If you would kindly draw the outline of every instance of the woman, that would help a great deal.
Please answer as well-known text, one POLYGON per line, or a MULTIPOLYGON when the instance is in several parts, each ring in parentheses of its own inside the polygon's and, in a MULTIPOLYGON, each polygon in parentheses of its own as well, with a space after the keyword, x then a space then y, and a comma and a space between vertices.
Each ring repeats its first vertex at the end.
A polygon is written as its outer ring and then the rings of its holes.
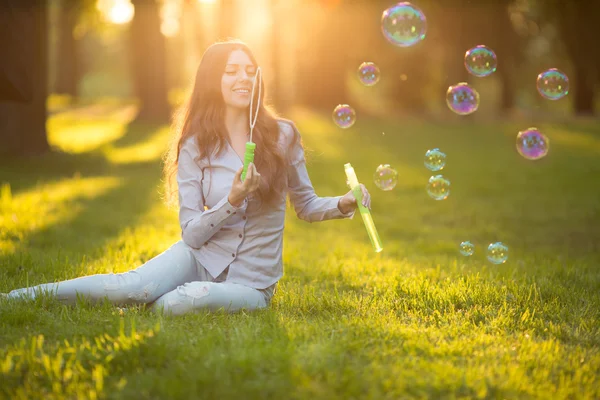
MULTIPOLYGON (((132 271, 115 274, 98 274, 60 282, 13 290, 7 297, 35 296, 41 290, 52 292, 62 302, 74 304, 78 293, 96 301, 106 298, 114 304, 149 304, 152 310, 160 310, 177 315, 204 309, 215 310, 223 308, 233 312, 242 308, 250 310, 267 307, 283 274, 282 257, 284 220, 287 193, 299 218, 311 222, 340 218, 352 218, 357 205, 352 192, 336 197, 317 197, 308 176, 300 134, 292 122, 277 118, 263 106, 263 95, 252 100, 254 107, 259 104, 252 140, 256 143, 255 164, 250 164, 245 181, 241 180, 245 144, 249 139, 249 108, 257 64, 249 48, 239 40, 213 44, 207 49, 198 68, 192 94, 175 119, 173 141, 164 159, 167 204, 174 204, 177 192, 182 239, 168 249, 132 271)), ((363 185, 364 205, 370 208, 370 195, 363 185)))

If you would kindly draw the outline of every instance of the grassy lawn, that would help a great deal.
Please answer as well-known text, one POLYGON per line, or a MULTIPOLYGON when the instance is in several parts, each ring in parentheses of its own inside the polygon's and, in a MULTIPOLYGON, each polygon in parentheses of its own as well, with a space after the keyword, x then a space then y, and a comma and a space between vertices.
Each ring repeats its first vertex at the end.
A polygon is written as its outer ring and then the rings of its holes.
MULTIPOLYGON (((349 130, 339 129, 326 117, 299 110, 293 114, 307 144, 310 176, 320 197, 346 193, 343 164, 349 161, 372 194, 372 213, 385 250, 374 254, 360 217, 309 224, 298 219, 291 208, 287 215, 284 257, 285 273, 270 309, 252 313, 202 313, 173 318, 153 315, 142 307, 121 311, 111 304, 91 305, 83 300, 74 308, 43 297, 32 302, 0 301, 0 398, 299 398, 340 399, 477 398, 600 399, 600 125, 589 122, 538 124, 551 140, 549 157, 535 162, 522 159, 515 150, 515 135, 532 124, 453 120, 446 123, 361 120, 349 130), (436 146, 449 156, 442 172, 452 183, 447 201, 429 199, 424 188, 431 173, 422 165, 425 151, 436 146), (378 164, 391 164, 399 173, 398 185, 390 192, 381 191, 371 181, 378 164), (486 245, 499 240, 509 246, 509 261, 497 266, 486 260, 486 245), (474 256, 466 258, 458 254, 458 244, 466 239, 477 245, 474 256)), ((131 109, 108 104, 54 112, 49 123, 50 142, 64 152, 28 161, 5 160, 0 163, 0 293, 19 287, 97 273, 120 272, 132 269, 160 253, 180 238, 176 211, 166 209, 160 201, 160 156, 168 140, 168 127, 130 125, 131 109)))

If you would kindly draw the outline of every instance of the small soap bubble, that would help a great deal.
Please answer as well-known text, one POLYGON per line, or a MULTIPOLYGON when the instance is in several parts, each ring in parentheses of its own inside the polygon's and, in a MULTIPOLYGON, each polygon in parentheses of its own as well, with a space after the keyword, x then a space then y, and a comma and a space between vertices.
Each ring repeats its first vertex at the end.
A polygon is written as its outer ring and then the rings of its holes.
POLYGON ((403 47, 408 47, 416 44, 424 39, 427 31, 427 25, 425 15, 419 8, 408 2, 402 2, 388 8, 383 12, 381 22, 382 31, 385 38, 391 43, 396 46, 403 47))
POLYGON ((341 104, 336 106, 332 114, 334 122, 340 127, 345 129, 351 127, 356 121, 356 114, 353 108, 346 104, 341 104))
POLYGON ((427 192, 432 199, 437 200, 442 200, 446 199, 449 195, 450 191, 450 181, 441 175, 434 176, 430 176, 427 187, 427 192))
POLYGON ((383 164, 378 166, 374 175, 374 182, 377 187, 382 190, 386 191, 390 191, 396 186, 397 182, 397 178, 398 174, 396 170, 392 168, 389 164, 383 164))
POLYGON ((379 81, 380 77, 380 71, 378 67, 374 63, 370 62, 363 62, 359 67, 358 72, 358 76, 360 81, 366 86, 373 86, 379 81))
POLYGON ((468 50, 465 55, 464 63, 468 72, 477 77, 485 77, 490 75, 497 70, 497 58, 495 53, 489 48, 483 45, 480 45, 468 50))
POLYGON ((551 100, 557 100, 566 96, 569 91, 569 79, 563 72, 555 68, 552 68, 539 74, 537 78, 537 89, 540 95, 545 98, 551 100))
POLYGON ((437 148, 426 151, 424 164, 429 170, 434 171, 438 171, 444 168, 446 161, 446 154, 442 152, 437 148))
POLYGON ((508 257, 508 247, 500 242, 489 244, 487 252, 487 259, 494 264, 501 264, 507 261, 508 257))
POLYGON ((547 155, 549 148, 549 139, 536 128, 535 127, 531 127, 518 133, 516 141, 516 148, 520 155, 529 160, 537 160, 547 155))
POLYGON ((467 115, 476 111, 479 105, 479 94, 476 90, 466 83, 462 82, 448 88, 446 98, 448 107, 454 112, 460 115, 467 115))
POLYGON ((460 243, 459 249, 460 253, 464 256, 470 256, 474 254, 474 252, 475 246, 469 241, 464 241, 460 243))

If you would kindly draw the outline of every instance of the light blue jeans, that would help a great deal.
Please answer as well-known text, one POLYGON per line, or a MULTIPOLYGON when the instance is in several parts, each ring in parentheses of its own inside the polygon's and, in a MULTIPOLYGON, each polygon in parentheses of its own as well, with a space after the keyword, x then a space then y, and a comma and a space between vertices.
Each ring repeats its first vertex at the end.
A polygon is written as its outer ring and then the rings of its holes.
POLYGON ((256 289, 239 284, 226 282, 223 275, 213 278, 203 266, 200 267, 187 244, 180 240, 165 251, 133 270, 122 273, 97 274, 54 283, 41 284, 36 286, 13 290, 8 294, 8 298, 33 297, 41 291, 49 292, 66 304, 75 304, 78 294, 97 302, 106 298, 112 303, 120 305, 148 303, 152 311, 163 311, 168 314, 179 315, 205 309, 213 311, 221 309, 232 312, 242 309, 253 310, 268 307, 276 284, 266 289, 256 289))

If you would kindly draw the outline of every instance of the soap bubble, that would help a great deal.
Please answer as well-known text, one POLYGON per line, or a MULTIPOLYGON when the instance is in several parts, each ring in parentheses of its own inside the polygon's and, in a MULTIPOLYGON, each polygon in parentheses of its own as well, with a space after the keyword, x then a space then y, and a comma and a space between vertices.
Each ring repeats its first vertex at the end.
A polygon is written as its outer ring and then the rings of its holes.
POLYGON ((537 160, 547 155, 549 148, 549 139, 536 128, 532 127, 519 132, 517 136, 516 143, 517 150, 520 155, 530 160, 537 160))
POLYGON ((448 88, 446 98, 448 107, 454 112, 460 115, 467 115, 476 111, 479 105, 479 95, 476 90, 466 83, 462 82, 448 88))
POLYGON ((479 45, 468 50, 465 55, 464 63, 468 72, 477 77, 485 77, 490 75, 497 70, 497 58, 495 53, 489 48, 483 45, 479 45))
POLYGON ((353 108, 346 104, 341 104, 336 106, 333 112, 333 120, 339 127, 344 128, 348 128, 352 126, 356 121, 356 114, 353 108))
POLYGON ((560 99, 567 95, 569 90, 569 81, 567 76, 561 71, 555 68, 552 68, 539 74, 537 78, 537 89, 541 96, 547 99, 554 100, 560 99))
POLYGON ((447 198, 450 192, 450 181, 445 178, 441 175, 434 176, 430 176, 427 187, 427 192, 432 199, 439 200, 443 200, 447 198))
POLYGON ((460 243, 460 250, 459 248, 460 253, 464 256, 471 256, 474 252, 475 246, 469 241, 464 241, 460 243))
POLYGON ((386 39, 395 46, 404 47, 409 47, 419 42, 425 38, 427 27, 426 19, 424 13, 417 7, 408 2, 402 2, 388 8, 383 12, 381 21, 382 31, 386 39))
POLYGON ((487 259, 491 262, 495 264, 501 264, 507 261, 508 257, 508 247, 504 245, 504 244, 500 242, 489 244, 487 252, 487 259))
POLYGON ((444 168, 446 161, 446 154, 442 152, 437 148, 426 151, 424 164, 429 170, 434 171, 438 171, 444 168))
POLYGON ((376 186, 380 189, 385 191, 389 191, 393 189, 397 183, 397 177, 398 173, 395 169, 391 168, 389 164, 383 164, 378 166, 374 175, 374 182, 376 186))
POLYGON ((373 86, 379 81, 380 77, 380 71, 376 64, 369 62, 363 62, 359 67, 358 72, 358 76, 360 81, 366 86, 373 86))

